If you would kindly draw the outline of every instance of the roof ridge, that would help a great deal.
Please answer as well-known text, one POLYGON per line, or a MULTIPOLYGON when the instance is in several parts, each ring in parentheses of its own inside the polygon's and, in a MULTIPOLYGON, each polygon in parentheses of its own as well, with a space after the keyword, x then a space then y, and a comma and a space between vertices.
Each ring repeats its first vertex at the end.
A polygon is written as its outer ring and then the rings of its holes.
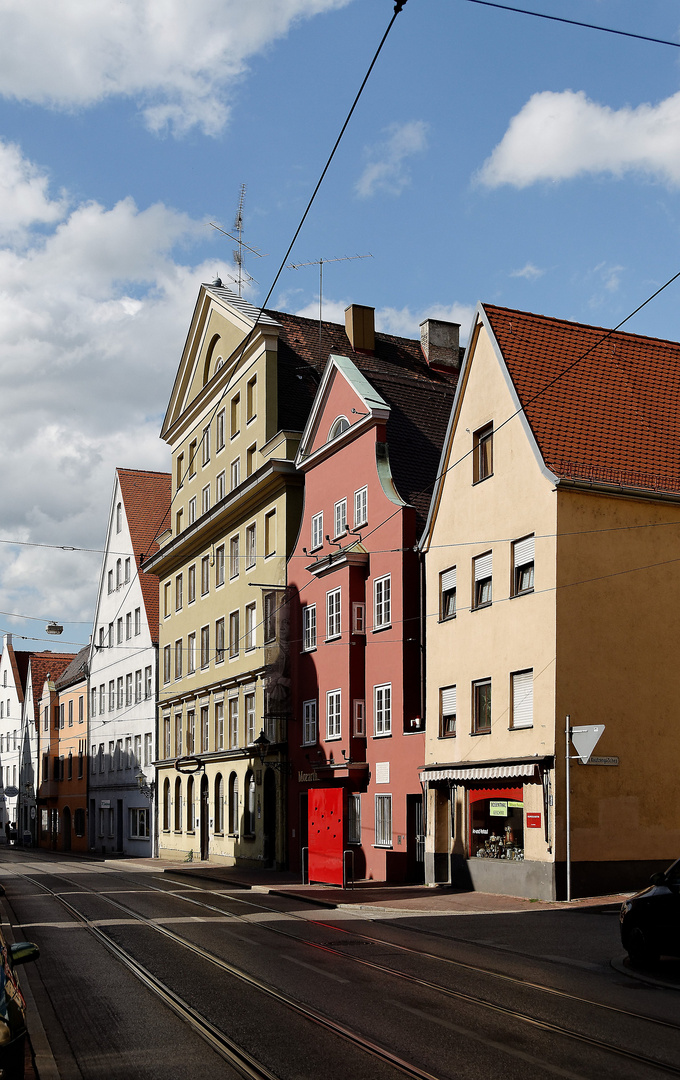
POLYGON ((669 339, 655 337, 615 328, 610 328, 594 324, 585 323, 557 316, 549 316, 520 309, 509 308, 491 303, 482 302, 482 307, 486 310, 492 309, 497 312, 521 316, 532 319, 540 320, 544 322, 563 325, 577 329, 590 330, 603 333, 611 336, 615 334, 630 338, 634 338, 659 344, 665 344, 680 348, 680 343, 669 339))

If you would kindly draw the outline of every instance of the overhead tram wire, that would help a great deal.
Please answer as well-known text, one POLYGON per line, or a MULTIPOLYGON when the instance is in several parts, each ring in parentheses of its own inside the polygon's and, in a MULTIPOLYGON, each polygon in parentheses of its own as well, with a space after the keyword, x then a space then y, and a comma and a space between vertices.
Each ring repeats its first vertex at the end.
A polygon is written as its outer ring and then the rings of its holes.
POLYGON ((505 4, 498 3, 493 0, 466 0, 466 2, 474 3, 479 5, 531 16, 542 19, 594 30, 615 35, 622 36, 657 44, 680 48, 680 43, 631 32, 589 23, 568 18, 520 8, 505 4))

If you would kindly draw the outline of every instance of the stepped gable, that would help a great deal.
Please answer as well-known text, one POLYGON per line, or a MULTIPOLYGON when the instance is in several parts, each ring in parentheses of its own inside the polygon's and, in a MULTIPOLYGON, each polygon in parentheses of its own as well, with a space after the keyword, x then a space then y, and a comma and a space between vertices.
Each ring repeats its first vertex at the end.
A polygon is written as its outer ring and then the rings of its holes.
POLYGON ((415 507, 418 533, 424 525, 454 396, 457 374, 445 375, 430 367, 424 357, 420 341, 375 332, 375 352, 354 351, 342 324, 322 322, 319 345, 319 321, 276 311, 267 311, 281 326, 278 348, 278 401, 280 425, 290 430, 303 430, 328 359, 331 354, 348 357, 379 392, 392 409, 387 428, 390 465, 395 484, 402 498, 415 507))
POLYGON ((87 676, 87 665, 91 647, 89 644, 83 647, 55 682, 56 690, 63 690, 80 681, 87 676))
POLYGON ((546 465, 561 478, 610 484, 680 494, 680 343, 586 325, 483 303, 483 307, 546 465))
POLYGON ((48 674, 55 683, 72 661, 76 659, 76 654, 68 653, 56 653, 47 651, 30 654, 30 663, 32 676, 33 698, 34 721, 37 725, 39 721, 40 701, 44 684, 48 674))
MULTIPOLYGON (((118 468, 117 473, 135 557, 135 569, 139 570, 140 562, 157 551, 159 546, 155 538, 169 525, 171 500, 171 474, 156 472, 118 468)), ((158 578, 140 571, 139 576, 151 638, 154 643, 158 642, 159 606, 158 578)))

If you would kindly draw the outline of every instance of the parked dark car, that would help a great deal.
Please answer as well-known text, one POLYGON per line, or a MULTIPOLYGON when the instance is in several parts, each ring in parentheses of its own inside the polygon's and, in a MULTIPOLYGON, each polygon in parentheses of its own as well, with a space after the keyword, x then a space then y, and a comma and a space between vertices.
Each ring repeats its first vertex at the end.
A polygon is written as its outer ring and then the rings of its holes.
POLYGON ((662 955, 680 956, 680 858, 664 872, 659 872, 652 875, 650 886, 624 901, 620 914, 620 926, 622 942, 628 953, 632 963, 637 966, 646 966, 656 963, 662 955))
POLYGON ((9 946, 0 932, 0 1079, 5 1080, 21 1080, 24 1076, 24 1060, 26 1029, 26 1004, 18 982, 16 967, 39 958, 39 948, 30 942, 18 942, 9 946))

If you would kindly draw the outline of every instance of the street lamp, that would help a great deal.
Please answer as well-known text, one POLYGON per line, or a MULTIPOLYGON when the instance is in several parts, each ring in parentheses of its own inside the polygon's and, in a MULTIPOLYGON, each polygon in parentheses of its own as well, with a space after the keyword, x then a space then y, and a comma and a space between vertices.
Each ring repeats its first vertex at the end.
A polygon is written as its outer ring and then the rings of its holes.
POLYGON ((63 625, 60 624, 53 620, 46 625, 46 632, 51 635, 61 635, 63 632, 63 625))
POLYGON ((252 745, 256 748, 261 764, 264 765, 265 759, 268 753, 271 742, 262 729, 260 734, 252 745))

